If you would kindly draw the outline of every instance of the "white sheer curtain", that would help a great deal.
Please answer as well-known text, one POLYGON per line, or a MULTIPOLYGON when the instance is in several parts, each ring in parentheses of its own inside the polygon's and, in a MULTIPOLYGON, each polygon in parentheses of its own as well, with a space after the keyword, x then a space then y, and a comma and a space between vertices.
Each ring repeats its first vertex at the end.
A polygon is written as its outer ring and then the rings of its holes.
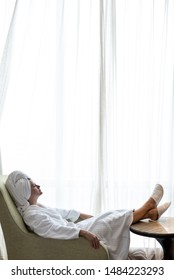
MULTIPOLYGON (((173 130, 173 67, 174 63, 173 50, 174 2, 162 0, 109 0, 105 1, 59 0, 28 0, 22 1, 18 0, 15 12, 15 19, 9 30, 10 35, 6 47, 12 46, 9 51, 10 59, 7 83, 4 87, 6 98, 2 116, 0 141, 1 147, 3 173, 8 173, 15 169, 20 169, 27 173, 40 183, 44 192, 42 201, 55 206, 68 208, 73 207, 82 211, 93 213, 118 208, 137 208, 150 194, 155 183, 159 182, 165 186, 165 200, 172 199, 174 190, 173 170, 173 130)), ((173 204, 167 214, 174 215, 173 204)), ((8 65, 1 63, 1 71, 8 65)))
MULTIPOLYGON (((147 197, 155 183, 159 182, 165 186, 165 199, 171 199, 173 192, 173 90, 173 56, 174 50, 173 29, 174 23, 173 19, 174 7, 173 8, 174 1, 104 1, 104 25, 103 30, 104 34, 103 47, 104 51, 105 87, 104 105, 105 106, 104 139, 103 147, 104 155, 104 166, 103 171, 104 175, 103 202, 104 209, 115 205, 120 208, 135 205, 147 197)), ((170 213, 174 213, 173 205, 170 210, 170 213)))
MULTIPOLYGON (((8 39, 8 31, 9 29, 12 30, 9 27, 12 22, 13 22, 13 18, 15 7, 15 2, 14 0, 8 1, 0 1, 0 58, 4 57, 3 58, 1 61, 1 64, 2 66, 5 62, 6 64, 6 57, 5 52, 7 55, 7 49, 6 47, 8 39)), ((5 92, 4 88, 7 83, 6 81, 5 83, 5 79, 8 67, 3 66, 3 68, 1 65, 0 71, 0 119, 1 117, 2 112, 5 96, 5 92)), ((1 150, 0 149, 0 174, 2 174, 1 152, 1 150)))
POLYGON ((98 182, 98 148, 99 72, 100 53, 99 44, 99 1, 40 1, 18 1, 16 9, 15 18, 11 40, 8 44, 13 44, 8 85, 6 89, 6 100, 1 123, 1 142, 3 169, 3 174, 15 169, 21 169, 28 173, 43 185, 46 202, 61 207, 74 207, 89 211, 93 202, 92 197, 98 182))

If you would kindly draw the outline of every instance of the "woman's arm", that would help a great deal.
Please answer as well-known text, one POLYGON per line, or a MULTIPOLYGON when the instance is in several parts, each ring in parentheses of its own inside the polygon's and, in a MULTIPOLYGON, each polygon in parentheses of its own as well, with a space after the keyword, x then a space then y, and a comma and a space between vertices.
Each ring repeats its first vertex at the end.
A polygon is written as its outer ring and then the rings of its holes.
POLYGON ((93 216, 88 214, 80 213, 80 214, 79 218, 83 220, 93 217, 93 216))

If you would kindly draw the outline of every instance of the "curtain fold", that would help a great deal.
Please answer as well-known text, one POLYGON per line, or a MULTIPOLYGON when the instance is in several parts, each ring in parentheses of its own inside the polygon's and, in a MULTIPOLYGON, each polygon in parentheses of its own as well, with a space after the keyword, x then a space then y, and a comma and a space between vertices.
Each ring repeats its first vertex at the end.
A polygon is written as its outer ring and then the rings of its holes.
MULTIPOLYGON (((9 36, 11 38, 13 26, 14 24, 14 17, 17 4, 17 1, 13 0, 9 1, 1 1, 0 4, 0 35, 1 33, 0 40, 0 121, 2 113, 3 109, 3 105, 5 100, 6 89, 8 82, 8 65, 10 65, 11 45, 8 40, 9 36)), ((1 148, 0 150, 0 174, 2 174, 2 169, 1 152, 1 148)))
POLYGON ((15 23, 15 15, 17 7, 17 0, 15 3, 11 1, 10 5, 6 4, 4 5, 3 6, 1 2, 1 32, 0 53, 0 57, 1 61, 0 68, 0 116, 1 116, 6 93, 8 84, 9 73, 10 69, 11 62, 12 42, 13 34, 13 30, 15 23), (11 13, 12 11, 12 17, 11 15, 10 11, 11 13), (13 11, 10 10, 14 9, 13 10, 13 11))

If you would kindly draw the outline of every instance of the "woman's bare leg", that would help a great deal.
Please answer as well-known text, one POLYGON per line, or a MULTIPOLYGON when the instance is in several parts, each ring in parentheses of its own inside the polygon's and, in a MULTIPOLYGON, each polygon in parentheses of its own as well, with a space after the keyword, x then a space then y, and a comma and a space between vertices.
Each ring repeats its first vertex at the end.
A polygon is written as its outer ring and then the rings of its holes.
POLYGON ((133 212, 133 219, 132 224, 133 224, 141 220, 142 219, 150 218, 151 219, 156 220, 158 217, 157 206, 155 200, 153 198, 149 198, 145 204, 141 207, 133 212))

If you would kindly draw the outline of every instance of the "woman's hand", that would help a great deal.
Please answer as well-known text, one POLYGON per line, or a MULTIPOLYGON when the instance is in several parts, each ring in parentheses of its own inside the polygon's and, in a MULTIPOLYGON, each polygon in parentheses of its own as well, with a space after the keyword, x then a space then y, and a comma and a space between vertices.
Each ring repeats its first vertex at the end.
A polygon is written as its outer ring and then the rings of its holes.
POLYGON ((97 236, 94 234, 88 231, 82 230, 80 230, 79 236, 82 236, 90 242, 93 248, 98 249, 100 245, 100 242, 97 236))

